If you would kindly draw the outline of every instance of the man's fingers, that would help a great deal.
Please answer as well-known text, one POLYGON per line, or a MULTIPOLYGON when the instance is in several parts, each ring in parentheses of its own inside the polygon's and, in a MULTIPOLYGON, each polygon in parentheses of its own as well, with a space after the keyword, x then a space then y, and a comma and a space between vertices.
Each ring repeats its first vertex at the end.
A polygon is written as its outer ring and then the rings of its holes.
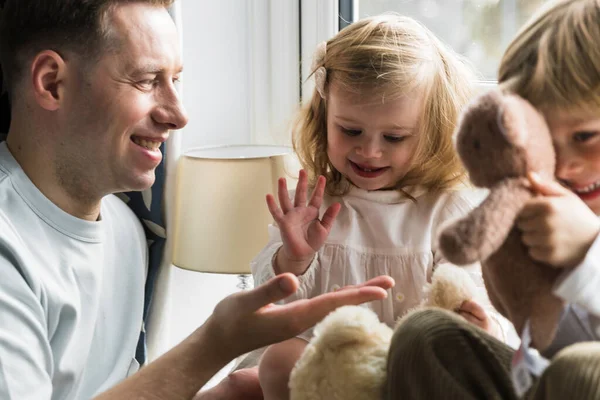
POLYGON ((257 310, 265 306, 283 299, 293 294, 298 289, 299 283, 297 277, 290 273, 285 273, 277 276, 265 283, 253 289, 246 291, 237 293, 241 306, 246 308, 252 311, 257 310))
POLYGON ((310 307, 324 316, 329 312, 343 305, 356 305, 371 301, 380 300, 388 296, 385 289, 375 286, 364 286, 360 287, 350 288, 317 296, 310 301, 312 303, 310 307))
POLYGON ((556 181, 553 181, 542 178, 539 174, 531 171, 528 175, 528 178, 534 190, 538 193, 547 196, 560 196, 570 192, 556 181))
POLYGON ((471 314, 467 312, 459 311, 457 313, 466 320, 470 323, 475 325, 480 326, 482 321, 471 314))
MULTIPOLYGON (((348 288, 352 287, 357 288, 372 286, 380 287, 386 290, 392 288, 395 284, 394 280, 391 276, 382 275, 360 284, 353 286, 349 286, 348 288)), ((345 288, 340 289, 344 290, 345 288)))
POLYGON ((337 308, 346 305, 356 305, 385 298, 388 294, 383 288, 372 286, 367 287, 355 288, 350 288, 324 294, 308 300, 300 300, 289 303, 282 306, 275 307, 265 310, 265 314, 270 314, 271 320, 285 319, 287 328, 292 330, 291 334, 295 335, 313 326, 319 322, 331 312, 337 308))

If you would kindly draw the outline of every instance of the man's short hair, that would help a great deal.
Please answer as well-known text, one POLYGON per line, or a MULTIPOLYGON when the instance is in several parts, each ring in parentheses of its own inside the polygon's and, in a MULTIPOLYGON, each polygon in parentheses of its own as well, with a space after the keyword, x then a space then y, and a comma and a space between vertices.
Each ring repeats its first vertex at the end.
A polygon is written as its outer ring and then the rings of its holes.
POLYGON ((165 8, 171 5, 175 0, 6 0, 0 16, 0 61, 4 83, 10 95, 28 68, 28 64, 35 55, 44 50, 52 50, 65 57, 67 53, 76 54, 86 61, 95 61, 110 44, 110 11, 116 6, 134 3, 142 3, 165 8))

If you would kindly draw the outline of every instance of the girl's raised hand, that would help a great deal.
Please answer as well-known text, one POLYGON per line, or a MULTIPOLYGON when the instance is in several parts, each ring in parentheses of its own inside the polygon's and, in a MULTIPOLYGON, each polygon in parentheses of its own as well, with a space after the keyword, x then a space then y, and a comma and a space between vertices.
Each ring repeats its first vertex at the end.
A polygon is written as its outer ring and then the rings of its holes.
POLYGON ((300 275, 305 271, 316 253, 324 243, 330 231, 341 206, 339 203, 332 204, 319 219, 319 213, 323 198, 326 180, 323 176, 319 177, 308 202, 308 181, 307 174, 304 170, 300 170, 295 196, 293 204, 289 197, 285 178, 280 178, 278 182, 278 189, 279 207, 276 202, 273 195, 267 195, 266 200, 269 210, 280 230, 283 244, 277 255, 277 265, 279 269, 278 273, 290 272, 300 275))

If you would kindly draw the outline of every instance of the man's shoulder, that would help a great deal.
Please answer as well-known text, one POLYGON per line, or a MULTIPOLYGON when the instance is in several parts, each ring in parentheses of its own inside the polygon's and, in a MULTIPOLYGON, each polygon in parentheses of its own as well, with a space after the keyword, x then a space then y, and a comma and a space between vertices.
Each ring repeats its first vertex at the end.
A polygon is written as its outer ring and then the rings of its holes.
MULTIPOLYGON (((16 190, 8 174, 2 169, 2 165, 0 165, 0 238, 16 237, 18 231, 14 224, 14 222, 19 215, 28 207, 16 190)), ((3 243, 0 239, 0 247, 3 243)))
POLYGON ((122 247, 125 243, 129 246, 134 245, 143 247, 147 247, 147 237, 140 217, 136 215, 127 202, 127 198, 122 196, 114 195, 109 195, 104 198, 102 208, 104 213, 103 218, 108 220, 111 232, 111 241, 118 247, 122 247))
POLYGON ((134 229, 137 231, 143 231, 142 225, 140 220, 127 204, 126 199, 117 195, 107 195, 102 201, 102 219, 111 219, 111 224, 128 229, 134 229))
POLYGON ((2 163, 0 163, 0 211, 5 208, 1 206, 2 206, 2 202, 6 194, 10 191, 14 191, 14 187, 12 183, 9 175, 7 171, 3 167, 2 163))

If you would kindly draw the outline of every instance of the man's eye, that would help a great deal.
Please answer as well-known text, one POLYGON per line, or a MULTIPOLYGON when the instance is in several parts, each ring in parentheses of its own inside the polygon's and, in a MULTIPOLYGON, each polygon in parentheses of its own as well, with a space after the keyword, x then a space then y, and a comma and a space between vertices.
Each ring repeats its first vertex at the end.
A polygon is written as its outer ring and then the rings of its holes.
POLYGON ((404 141, 406 138, 406 136, 401 136, 385 135, 384 137, 386 141, 390 142, 391 143, 398 143, 404 141))
POLYGON ((157 85, 158 81, 157 79, 145 79, 147 80, 142 80, 137 82, 137 84, 145 89, 150 89, 157 85))
POLYGON ((597 135, 596 132, 576 132, 573 137, 574 141, 580 143, 584 143, 595 137, 597 135))
POLYGON ((341 128, 342 132, 347 135, 350 136, 357 136, 361 134, 361 131, 359 130, 355 130, 351 129, 341 128))

